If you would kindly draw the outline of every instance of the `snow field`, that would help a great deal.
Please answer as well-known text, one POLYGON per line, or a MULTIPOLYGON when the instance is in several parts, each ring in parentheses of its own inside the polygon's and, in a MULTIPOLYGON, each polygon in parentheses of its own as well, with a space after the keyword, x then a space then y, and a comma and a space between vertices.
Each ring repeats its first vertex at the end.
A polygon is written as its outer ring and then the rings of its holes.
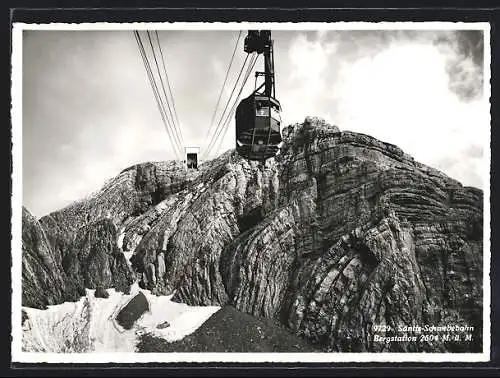
POLYGON ((191 306, 171 301, 173 294, 168 296, 155 296, 148 291, 140 289, 136 282, 131 288, 131 293, 127 295, 108 288, 109 298, 94 298, 94 290, 87 290, 86 296, 82 298, 77 302, 69 302, 52 306, 45 310, 23 307, 28 317, 23 326, 23 350, 29 352, 51 352, 55 353, 88 352, 134 352, 139 336, 145 333, 149 333, 169 341, 179 340, 194 332, 211 316, 221 308, 217 306, 191 306), (150 309, 141 316, 130 330, 123 329, 115 320, 116 314, 140 291, 145 295, 149 303, 150 309), (156 327, 166 321, 170 323, 168 327, 161 329, 156 327))

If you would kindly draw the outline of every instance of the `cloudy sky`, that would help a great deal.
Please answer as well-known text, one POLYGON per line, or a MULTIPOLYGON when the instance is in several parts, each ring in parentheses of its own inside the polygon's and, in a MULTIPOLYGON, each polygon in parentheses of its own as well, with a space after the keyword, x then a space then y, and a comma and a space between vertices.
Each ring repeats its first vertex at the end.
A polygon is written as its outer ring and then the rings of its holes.
MULTIPOLYGON (((483 90, 483 31, 450 31, 346 30, 296 31, 272 30, 275 47, 276 93, 283 107, 283 120, 286 125, 302 121, 308 115, 321 117, 345 130, 361 132, 397 145, 420 161, 437 168, 467 185, 484 188, 484 154, 489 127, 489 104, 483 90)), ((132 31, 65 31, 25 30, 23 34, 22 91, 23 204, 36 216, 43 216, 95 190, 123 169, 138 162, 175 159, 132 31)), ((170 31, 162 30, 159 35, 185 145, 205 147, 208 142, 206 136, 238 34, 238 30, 170 31)), ((246 54, 243 50, 243 31, 221 103, 225 104, 246 54)), ((210 158, 234 146, 234 127, 229 127, 219 151, 214 151, 210 158)), ((249 94, 254 86, 253 74, 241 95, 249 94)), ((262 57, 254 68, 262 70, 262 57)))

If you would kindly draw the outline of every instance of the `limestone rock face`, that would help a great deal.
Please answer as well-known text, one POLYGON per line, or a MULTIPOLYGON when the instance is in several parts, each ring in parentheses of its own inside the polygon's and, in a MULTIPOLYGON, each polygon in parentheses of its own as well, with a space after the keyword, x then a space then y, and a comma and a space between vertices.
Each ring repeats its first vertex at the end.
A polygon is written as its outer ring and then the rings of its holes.
POLYGON ((41 308, 51 305, 63 302, 65 298, 64 288, 65 286, 60 257, 54 253, 48 241, 46 233, 38 221, 23 206, 22 213, 22 301, 23 306, 27 306, 41 308))
POLYGON ((140 286, 160 295, 175 293, 173 299, 195 305, 231 305, 252 315, 273 318, 325 351, 477 351, 482 341, 483 196, 481 190, 464 186, 440 172, 418 162, 399 148, 366 135, 341 130, 317 118, 307 118, 303 123, 290 126, 283 131, 284 141, 280 155, 263 163, 245 161, 232 150, 199 166, 199 170, 186 170, 177 162, 163 162, 139 164, 126 169, 91 196, 39 220, 56 262, 84 287, 119 285, 129 280, 129 270, 121 252, 132 252, 131 265, 140 286), (445 341, 383 343, 375 341, 376 336, 402 336, 396 332, 381 333, 376 327, 386 326, 394 331, 401 326, 421 326, 425 324, 437 326, 450 324, 474 326, 473 342, 459 344, 445 341), (102 271, 90 267, 105 266, 102 271))
POLYGON ((104 289, 102 285, 98 285, 96 288, 95 293, 96 294, 94 294, 96 298, 109 298, 109 293, 104 289))
POLYGON ((118 248, 116 242, 116 229, 112 222, 106 218, 83 227, 78 231, 73 239, 69 243, 62 257, 59 249, 50 244, 46 235, 47 231, 42 226, 27 210, 23 208, 23 280, 23 306, 39 308, 68 301, 75 301, 85 294, 85 288, 96 289, 101 293, 107 288, 114 288, 118 291, 128 292, 133 281, 133 274, 128 265, 123 254, 118 248))
POLYGON ((112 287, 121 292, 128 292, 130 286, 133 282, 133 276, 127 264, 125 257, 122 252, 118 249, 116 241, 117 239, 115 225, 108 219, 102 219, 81 228, 76 235, 63 259, 63 269, 71 281, 81 285, 78 289, 83 290, 84 288, 97 289, 100 285, 103 289, 112 287))

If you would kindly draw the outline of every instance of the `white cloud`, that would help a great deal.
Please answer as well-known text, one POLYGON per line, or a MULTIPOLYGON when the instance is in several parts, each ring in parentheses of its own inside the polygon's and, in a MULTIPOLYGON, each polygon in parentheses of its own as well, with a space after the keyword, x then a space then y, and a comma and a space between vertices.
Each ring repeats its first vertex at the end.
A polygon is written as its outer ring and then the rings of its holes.
MULTIPOLYGON (((305 115, 315 115, 329 118, 342 129, 365 133, 397 145, 423 163, 443 169, 446 173, 467 185, 482 186, 482 182, 478 177, 478 169, 484 162, 481 157, 470 157, 466 152, 471 145, 483 147, 489 127, 487 104, 480 98, 463 102, 450 88, 447 70, 451 62, 457 61, 456 45, 441 46, 434 44, 429 36, 415 40, 406 37, 389 41, 376 51, 367 50, 371 54, 363 54, 363 38, 356 40, 356 48, 349 48, 342 45, 353 41, 337 39, 338 48, 332 48, 334 42, 327 45, 323 34, 320 40, 311 41, 301 36, 293 41, 289 51, 291 66, 290 79, 282 97, 286 117, 301 121, 305 115), (335 54, 340 50, 346 53, 335 54)), ((470 86, 473 80, 477 80, 477 68, 465 58, 460 65, 461 74, 454 77, 453 86, 470 86)), ((374 36, 368 36, 364 41, 373 46, 374 36)))

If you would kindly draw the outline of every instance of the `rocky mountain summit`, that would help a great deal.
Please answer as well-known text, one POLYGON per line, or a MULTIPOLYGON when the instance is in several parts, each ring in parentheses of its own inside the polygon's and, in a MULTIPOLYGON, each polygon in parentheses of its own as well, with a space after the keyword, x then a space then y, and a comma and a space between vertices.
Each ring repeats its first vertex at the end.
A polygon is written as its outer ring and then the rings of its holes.
POLYGON ((245 161, 233 150, 200 165, 199 170, 186 170, 180 162, 149 162, 128 167, 91 196, 37 220, 23 208, 23 305, 36 308, 78 298, 86 288, 112 287, 125 292, 134 280, 157 295, 175 294, 173 299, 192 305, 228 305, 252 315, 276 320, 317 348, 327 351, 432 351, 480 352, 482 329, 483 196, 482 190, 464 186, 440 172, 416 161, 397 147, 366 135, 344 131, 315 118, 309 118, 284 130, 284 142, 280 155, 263 163, 245 161), (398 331, 398 327, 445 326, 450 324, 474 327, 472 341, 458 343, 445 339, 421 341, 418 333, 398 331), (380 336, 404 336, 418 336, 392 343, 380 341, 380 336))

